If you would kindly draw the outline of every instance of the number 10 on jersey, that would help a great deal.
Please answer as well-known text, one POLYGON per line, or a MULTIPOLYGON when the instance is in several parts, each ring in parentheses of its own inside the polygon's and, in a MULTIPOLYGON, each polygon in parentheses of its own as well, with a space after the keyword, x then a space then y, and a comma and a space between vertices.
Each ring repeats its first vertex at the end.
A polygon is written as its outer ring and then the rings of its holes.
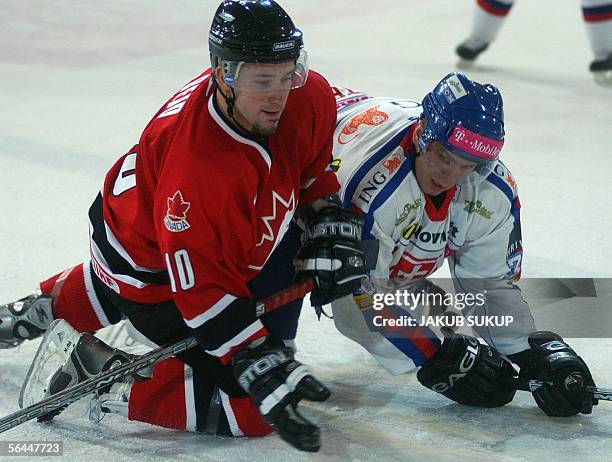
POLYGON ((177 293, 177 278, 181 290, 185 291, 195 286, 195 276, 189 255, 186 249, 181 249, 174 252, 172 256, 167 253, 165 254, 165 258, 168 270, 171 287, 172 292, 177 293))

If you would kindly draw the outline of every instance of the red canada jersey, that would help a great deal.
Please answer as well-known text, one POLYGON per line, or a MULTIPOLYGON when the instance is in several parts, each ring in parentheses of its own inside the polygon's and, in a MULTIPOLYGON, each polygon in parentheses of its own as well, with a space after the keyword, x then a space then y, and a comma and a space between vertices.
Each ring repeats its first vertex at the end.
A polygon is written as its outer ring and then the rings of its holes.
POLYGON ((136 146, 118 160, 107 174, 102 191, 90 209, 92 267, 99 278, 121 296, 130 300, 146 303, 174 300, 187 324, 197 329, 216 317, 228 318, 228 333, 213 335, 219 338, 216 347, 206 350, 226 362, 237 347, 267 333, 260 321, 227 308, 237 298, 252 298, 247 284, 260 270, 284 235, 297 208, 340 189, 337 179, 329 167, 336 116, 334 97, 327 81, 312 70, 304 87, 291 91, 276 132, 269 136, 265 146, 234 129, 222 115, 215 103, 215 86, 209 69, 184 87, 163 106, 149 123, 136 146), (242 316, 249 320, 248 326, 238 321, 242 316))

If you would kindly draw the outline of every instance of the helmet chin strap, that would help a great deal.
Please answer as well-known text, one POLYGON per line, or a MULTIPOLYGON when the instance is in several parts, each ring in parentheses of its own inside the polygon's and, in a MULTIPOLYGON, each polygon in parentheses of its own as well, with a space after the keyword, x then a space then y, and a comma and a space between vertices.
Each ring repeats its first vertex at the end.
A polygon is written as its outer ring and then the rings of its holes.
POLYGON ((236 122, 234 118, 234 104, 236 97, 235 90, 231 87, 230 86, 231 96, 226 95, 218 86, 218 89, 225 101, 227 105, 227 109, 228 115, 229 118, 236 122))
POLYGON ((234 116, 234 104, 236 97, 235 91, 233 87, 229 87, 231 92, 231 96, 226 95, 218 85, 216 90, 221 94, 227 105, 227 114, 229 118, 232 122, 234 124, 242 131, 249 134, 254 135, 251 131, 245 128, 234 116))
MULTIPOLYGON (((227 106, 227 114, 230 120, 241 130, 252 135, 251 131, 247 130, 244 126, 237 121, 234 115, 234 109, 236 97, 235 89, 231 86, 228 85, 231 93, 231 95, 226 95, 221 89, 217 81, 217 89, 220 93, 225 101, 227 106)), ((240 62, 233 71, 231 68, 231 63, 226 61, 220 60, 219 62, 222 66, 222 72, 224 75, 231 72, 233 75, 233 80, 236 80, 244 63, 240 62)), ((216 78, 213 74, 213 79, 216 80, 216 78)))

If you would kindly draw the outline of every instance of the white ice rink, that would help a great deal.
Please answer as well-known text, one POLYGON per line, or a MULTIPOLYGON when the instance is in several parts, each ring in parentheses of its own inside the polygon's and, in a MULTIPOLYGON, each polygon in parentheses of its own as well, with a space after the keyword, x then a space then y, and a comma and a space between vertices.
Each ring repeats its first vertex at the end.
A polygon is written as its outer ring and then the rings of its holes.
MULTIPOLYGON (((206 35, 217 1, 174 0, 78 1, 0 0, 0 302, 12 301, 30 292, 40 280, 87 258, 87 210, 109 166, 135 143, 149 118, 172 93, 208 65, 206 35)), ((119 461, 123 460, 274 461, 326 460, 467 461, 612 461, 612 403, 602 402, 591 415, 551 420, 538 409, 528 393, 518 392, 514 401, 503 409, 482 410, 456 405, 420 386, 413 375, 393 377, 377 366, 361 349, 336 333, 330 320, 319 321, 305 308, 298 338, 299 355, 335 393, 325 405, 305 405, 307 413, 321 423, 324 444, 319 455, 301 454, 274 436, 261 439, 223 439, 168 430, 109 415, 97 426, 86 419, 84 402, 75 404, 48 426, 29 422, 0 436, 0 440, 64 440, 64 460, 119 461)), ((468 73, 475 80, 496 82, 505 98, 507 140, 502 156, 518 180, 522 206, 525 276, 580 277, 612 277, 609 236, 612 225, 612 90, 596 86, 587 68, 591 59, 578 0, 518 1, 497 41, 468 73)), ((474 0, 285 0, 281 2, 304 32, 311 65, 331 81, 380 96, 399 96, 418 99, 458 63, 452 50, 468 33, 474 0)), ((17 410, 17 394, 38 342, 29 342, 14 350, 0 350, 0 416, 17 410)), ((612 338, 569 340, 590 366, 598 385, 612 387, 612 338)))

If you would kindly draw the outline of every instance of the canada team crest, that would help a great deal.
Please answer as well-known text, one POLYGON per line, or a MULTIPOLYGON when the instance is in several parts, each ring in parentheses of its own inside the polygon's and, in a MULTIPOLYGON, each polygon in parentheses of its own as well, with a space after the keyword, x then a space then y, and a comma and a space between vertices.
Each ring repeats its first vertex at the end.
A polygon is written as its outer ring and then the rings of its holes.
POLYGON ((182 193, 180 191, 176 191, 173 196, 167 198, 167 207, 168 207, 166 215, 164 219, 164 223, 167 229, 172 232, 179 232, 187 230, 191 226, 187 220, 187 213, 190 208, 191 203, 184 200, 182 193))

